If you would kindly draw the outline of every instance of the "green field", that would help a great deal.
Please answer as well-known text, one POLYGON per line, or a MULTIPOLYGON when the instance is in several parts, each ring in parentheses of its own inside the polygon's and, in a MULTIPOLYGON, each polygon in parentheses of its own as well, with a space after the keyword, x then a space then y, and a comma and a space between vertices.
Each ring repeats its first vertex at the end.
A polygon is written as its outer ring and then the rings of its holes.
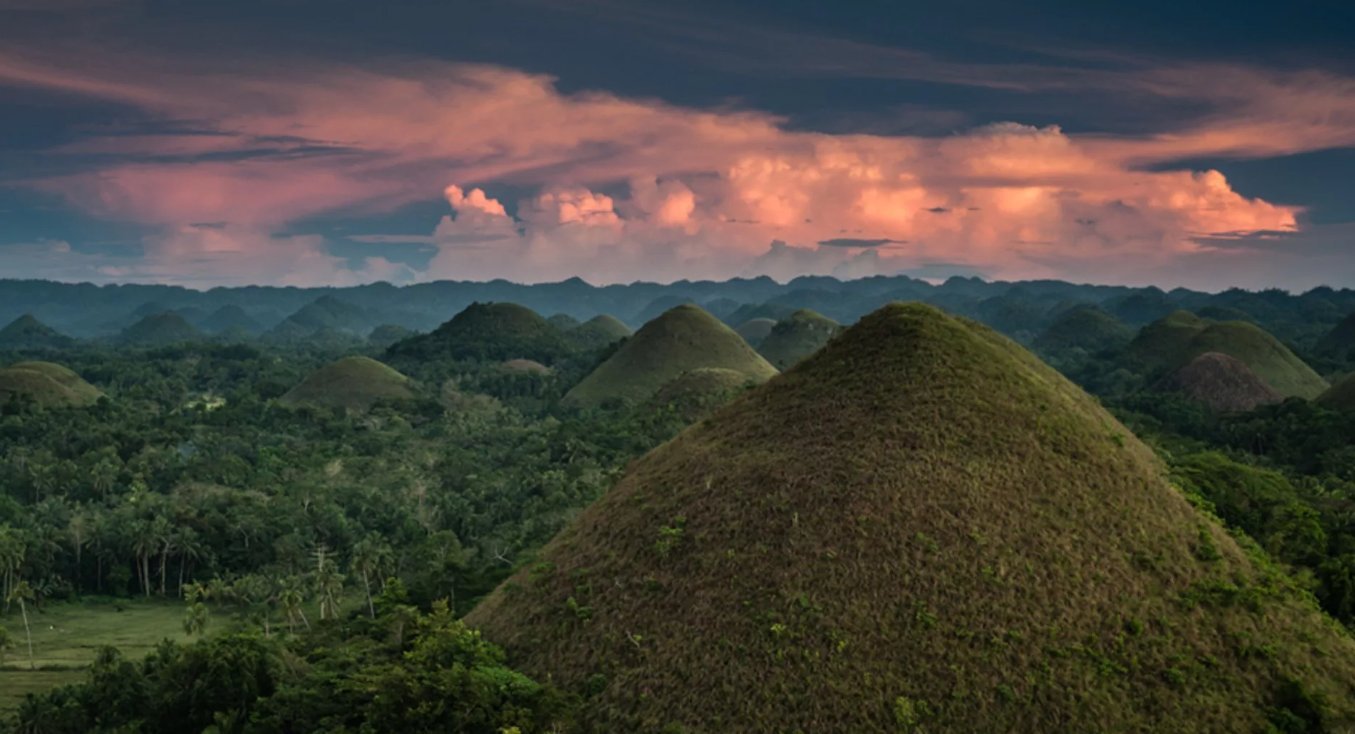
POLYGON ((80 679, 84 669, 93 659, 98 648, 107 645, 118 647, 128 658, 139 659, 163 639, 184 640, 186 636, 182 629, 184 607, 181 602, 88 602, 49 604, 41 611, 30 609, 35 670, 30 669, 22 620, 16 607, 7 615, 0 616, 0 624, 8 629, 14 645, 6 654, 0 668, 0 710, 15 707, 27 693, 36 692, 80 679))

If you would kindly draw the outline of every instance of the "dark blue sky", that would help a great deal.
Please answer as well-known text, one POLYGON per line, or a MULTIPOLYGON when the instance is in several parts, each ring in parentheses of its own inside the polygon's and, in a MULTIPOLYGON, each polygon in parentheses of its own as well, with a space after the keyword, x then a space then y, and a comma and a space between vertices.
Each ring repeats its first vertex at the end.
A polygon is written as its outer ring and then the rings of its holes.
POLYGON ((1194 285, 1355 285, 1355 258, 1343 254, 1355 210, 1348 183, 1355 172, 1355 11, 1345 4, 957 2, 942 3, 516 2, 487 3, 332 0, 0 0, 0 273, 65 279, 174 281, 190 284, 478 277, 627 279, 733 275, 762 267, 777 277, 803 271, 855 275, 952 261, 1007 277, 1045 276, 1194 285), (821 253, 815 243, 842 235, 907 244, 821 253), (797 257, 770 263, 774 239, 789 243, 797 257), (486 198, 457 202, 442 191, 451 185, 486 198))

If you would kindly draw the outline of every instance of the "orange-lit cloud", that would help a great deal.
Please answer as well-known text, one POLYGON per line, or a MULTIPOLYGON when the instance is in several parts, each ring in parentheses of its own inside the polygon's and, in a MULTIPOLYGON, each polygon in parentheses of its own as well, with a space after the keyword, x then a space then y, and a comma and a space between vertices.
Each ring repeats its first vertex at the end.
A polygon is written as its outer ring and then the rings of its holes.
POLYGON ((1297 230, 1300 208, 1242 196, 1217 171, 1171 170, 1170 162, 1200 156, 1260 156, 1355 144, 1355 89, 1349 79, 1316 73, 1278 75, 1240 67, 1205 66, 1145 71, 1128 79, 1141 94, 1199 98, 1215 111, 1176 131, 1144 136, 1069 135, 1057 127, 999 123, 944 137, 841 135, 789 130, 775 116, 739 110, 700 110, 597 92, 561 93, 551 78, 497 67, 431 62, 393 62, 372 67, 314 66, 284 73, 239 69, 183 69, 153 60, 129 60, 124 67, 70 64, 0 55, 0 83, 40 86, 127 104, 169 120, 199 120, 209 135, 146 134, 93 137, 51 152, 74 157, 96 153, 109 159, 91 170, 29 182, 100 216, 144 222, 162 233, 148 240, 146 272, 216 268, 235 257, 241 278, 284 279, 306 270, 338 278, 320 241, 266 236, 292 222, 338 210, 379 210, 443 195, 450 213, 427 227, 438 250, 426 271, 414 275, 375 258, 361 277, 560 279, 575 274, 597 281, 812 272, 855 274, 886 272, 935 261, 977 265, 1002 277, 1050 276, 1079 271, 1092 261, 1113 274, 1118 264, 1158 268, 1211 250, 1210 238, 1297 230), (854 238, 891 240, 880 248, 816 248, 817 241, 854 238), (504 183, 536 193, 501 201, 485 192, 504 183), (228 227, 201 233, 190 228, 199 222, 226 222, 228 227))

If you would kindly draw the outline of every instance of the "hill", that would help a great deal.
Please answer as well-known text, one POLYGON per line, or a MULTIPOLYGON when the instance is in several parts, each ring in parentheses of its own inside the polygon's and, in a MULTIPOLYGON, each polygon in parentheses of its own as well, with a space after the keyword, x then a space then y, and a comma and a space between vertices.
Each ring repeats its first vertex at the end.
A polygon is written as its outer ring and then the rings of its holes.
POLYGON ((1127 348, 1126 353, 1130 359, 1150 370, 1171 371, 1184 366, 1198 356, 1211 352, 1226 354, 1242 362, 1254 373, 1283 396, 1312 399, 1327 389, 1327 384, 1316 372, 1270 334, 1254 324, 1239 321, 1209 322, 1187 312, 1178 311, 1143 328, 1127 348))
POLYGON ((223 306, 210 314, 202 321, 202 328, 210 334, 233 334, 256 335, 264 330, 262 325, 239 306, 233 304, 223 306))
POLYGON ((572 351, 562 334, 537 313, 523 306, 511 303, 477 303, 472 304, 430 333, 409 338, 392 345, 386 354, 392 358, 423 361, 445 359, 501 362, 512 359, 528 359, 549 365, 572 351))
POLYGON ((325 295, 297 310, 269 331, 268 336, 276 340, 292 340, 317 336, 331 338, 337 334, 354 336, 367 334, 373 327, 370 316, 364 309, 330 295, 325 295))
POLYGON ((1345 412, 1355 412, 1355 374, 1351 374, 1333 384, 1331 388, 1317 398, 1317 402, 1327 407, 1345 412))
POLYGON ((172 312, 162 312, 147 316, 123 330, 119 338, 121 344, 133 346, 162 346, 199 340, 203 335, 179 314, 172 312))
POLYGON ((552 369, 536 361, 525 359, 513 359, 501 363, 500 367, 503 371, 514 374, 523 374, 546 375, 550 374, 552 369))
POLYGON ((1238 543, 1167 482, 1157 457, 1092 398, 1012 342, 983 327, 924 306, 894 304, 869 315, 813 356, 632 464, 622 480, 545 547, 535 563, 500 586, 467 617, 524 672, 585 694, 584 720, 604 731, 960 732, 965 731, 1265 731, 1272 721, 1338 728, 1355 720, 1355 640, 1290 587, 1287 575, 1238 543))
POLYGON ((49 362, 20 362, 0 370, 0 404, 16 399, 26 400, 45 407, 68 406, 87 406, 96 402, 103 394, 73 371, 61 365, 49 362))
POLYGON ((410 379, 387 365, 367 357, 355 356, 338 360, 314 372, 301 383, 279 399, 285 405, 314 405, 360 411, 368 409, 379 400, 409 399, 414 397, 410 379))
POLYGON ((1224 413, 1250 411, 1260 406, 1282 402, 1284 397, 1253 372, 1241 361, 1225 354, 1208 352, 1197 357, 1159 382, 1157 390, 1179 393, 1191 400, 1203 404, 1212 411, 1224 413))
POLYGON ((671 410, 688 423, 704 418, 754 383, 744 373, 724 368, 698 368, 682 374, 664 385, 646 404, 645 410, 671 410))
POLYGON ((566 333, 565 337, 568 342, 581 351, 593 351, 602 349, 630 336, 632 333, 629 327, 616 318, 609 315, 599 315, 580 325, 566 333))
POLYGON ((562 313, 557 313, 547 318, 547 322, 564 333, 581 325, 580 321, 572 316, 562 313))
POLYGON ((1318 347, 1323 353, 1339 356, 1344 358, 1355 352, 1355 312, 1352 312, 1331 329, 1319 342, 1318 347))
POLYGON ((841 330, 840 324, 813 311, 801 309, 776 324, 757 349, 773 366, 782 370, 787 369, 819 349, 841 330))
POLYGON ((367 336, 367 343, 375 348, 384 350, 398 342, 413 336, 415 332, 403 326, 391 324, 386 324, 375 327, 367 336))
POLYGON ((769 318, 761 317, 748 320, 737 326, 736 331, 750 346, 757 348, 777 324, 776 320, 769 318))
POLYGON ((1044 352, 1059 352, 1078 348, 1091 353, 1120 349, 1131 342, 1135 334, 1131 328, 1096 306, 1084 304, 1072 307, 1060 313, 1034 341, 1034 346, 1044 352))
POLYGON ((687 304, 673 308, 646 324, 612 355, 566 394, 565 403, 582 406, 598 405, 614 398, 640 402, 651 397, 666 383, 684 373, 703 367, 725 368, 746 375, 749 380, 761 382, 776 374, 776 370, 751 348, 734 331, 697 306, 687 304))
POLYGON ((75 343, 73 339, 58 332, 40 321, 30 314, 24 314, 0 330, 0 349, 23 350, 50 349, 59 349, 71 346, 75 343))

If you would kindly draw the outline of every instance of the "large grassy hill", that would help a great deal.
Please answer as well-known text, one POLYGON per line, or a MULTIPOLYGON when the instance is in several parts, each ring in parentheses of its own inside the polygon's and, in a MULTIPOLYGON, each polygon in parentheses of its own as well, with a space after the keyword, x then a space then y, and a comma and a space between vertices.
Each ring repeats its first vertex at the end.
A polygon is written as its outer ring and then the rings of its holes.
POLYGON ((15 399, 26 400, 45 407, 76 406, 86 406, 97 402, 102 393, 69 368, 50 362, 20 362, 0 370, 0 403, 15 399))
POLYGON ((506 648, 512 665, 585 695, 583 718, 601 731, 930 732, 1016 731, 1259 732, 1271 727, 1355 725, 1355 642, 1250 546, 1242 546, 1173 487, 1152 452, 1079 388, 992 330, 924 306, 895 304, 865 318, 792 370, 751 391, 632 465, 622 480, 466 618, 506 648))
POLYGON ((163 346, 198 340, 202 338, 202 333, 179 314, 167 311, 146 316, 122 331, 119 340, 122 344, 130 346, 163 346))
POLYGON ((1237 359, 1283 396, 1311 399, 1325 391, 1328 385, 1316 372, 1273 336, 1254 324, 1239 321, 1211 322, 1185 312, 1177 312, 1145 327, 1127 347, 1126 354, 1133 361, 1151 370, 1169 372, 1184 366, 1200 355, 1211 352, 1221 353, 1237 359))
POLYGON ((353 410, 365 410, 379 400, 400 400, 414 397, 410 379, 393 368, 367 357, 353 356, 336 361, 316 371, 280 399, 285 405, 315 405, 353 410))
POLYGON ((1093 353, 1122 348, 1134 338, 1134 331, 1128 326, 1096 306, 1088 305, 1078 305, 1063 311, 1053 321, 1034 341, 1034 346, 1044 352, 1056 352, 1072 349, 1079 349, 1093 353))
POLYGON ((498 362, 513 359, 529 359, 549 365, 573 351, 559 330, 531 309, 512 303, 473 303, 431 333, 415 336, 392 345, 386 354, 393 359, 420 361, 447 359, 498 362))
POLYGON ((1225 413, 1250 411, 1260 406, 1282 402, 1284 397, 1239 360, 1217 352, 1205 352, 1157 383, 1156 389, 1167 392, 1176 392, 1216 412, 1225 413))
POLYGON ((835 321, 808 309, 801 309, 776 324, 758 346, 758 352, 774 366, 781 370, 787 369, 819 349, 841 330, 842 326, 835 321))
POLYGON ((632 332, 624 323, 612 316, 603 314, 595 317, 566 332, 565 336, 566 340, 579 350, 590 351, 602 349, 630 336, 632 332))
POLYGON ((774 319, 762 317, 750 319, 737 326, 736 331, 750 346, 757 348, 770 333, 777 323, 774 319))
POLYGON ((47 349, 59 349, 71 346, 75 343, 73 339, 58 332, 40 321, 29 313, 16 319, 0 330, 0 349, 24 350, 47 349))
POLYGON ((582 406, 597 405, 615 399, 642 401, 651 397, 665 384, 684 373, 701 368, 723 368, 745 375, 749 381, 763 381, 776 374, 776 370, 730 328, 697 306, 687 304, 673 308, 646 324, 611 356, 566 394, 566 403, 582 406))

